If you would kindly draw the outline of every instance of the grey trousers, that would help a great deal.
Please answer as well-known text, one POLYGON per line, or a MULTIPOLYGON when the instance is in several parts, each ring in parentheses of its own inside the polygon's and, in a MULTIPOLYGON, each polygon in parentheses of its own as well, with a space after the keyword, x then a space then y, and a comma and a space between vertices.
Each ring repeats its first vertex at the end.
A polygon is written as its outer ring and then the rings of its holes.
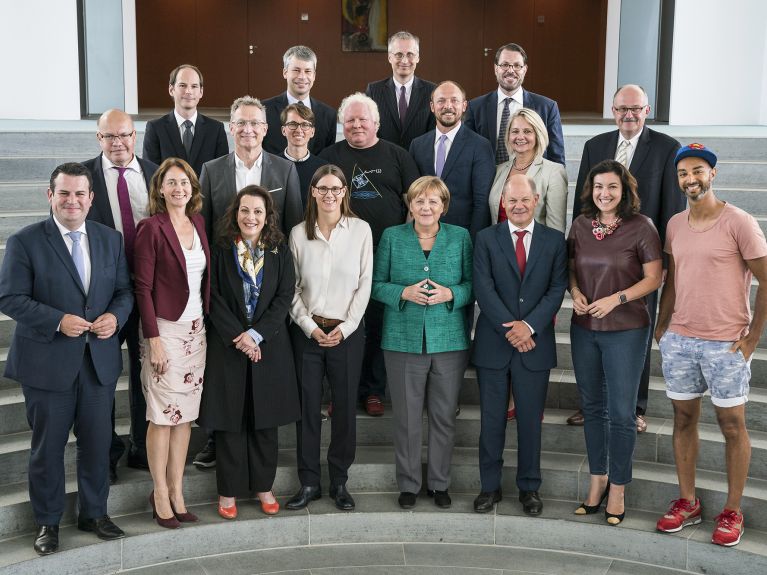
POLYGON ((393 414, 393 439, 395 451, 396 477, 400 491, 418 493, 422 485, 422 468, 421 455, 423 410, 425 402, 428 416, 427 488, 433 490, 447 490, 449 485, 449 474, 454 442, 456 409, 460 390, 469 356, 468 350, 428 354, 404 353, 384 350, 384 356, 393 414))

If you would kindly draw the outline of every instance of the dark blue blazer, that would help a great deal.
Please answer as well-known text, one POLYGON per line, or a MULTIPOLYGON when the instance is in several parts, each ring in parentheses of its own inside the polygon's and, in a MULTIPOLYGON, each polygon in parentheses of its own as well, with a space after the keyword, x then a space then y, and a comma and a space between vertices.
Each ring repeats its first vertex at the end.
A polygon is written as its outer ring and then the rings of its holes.
POLYGON ((523 365, 530 371, 548 370, 556 366, 556 347, 553 320, 562 303, 568 280, 566 244, 564 236, 560 231, 535 223, 524 279, 520 275, 508 223, 504 222, 477 233, 475 245, 473 282, 476 299, 481 311, 476 326, 472 360, 477 367, 501 369, 507 366, 516 350, 504 337, 509 328, 503 327, 504 322, 523 320, 533 327, 535 347, 530 351, 520 354, 523 365))
MULTIPOLYGON (((549 140, 549 144, 544 154, 545 159, 565 165, 564 142, 560 113, 556 101, 523 89, 523 106, 532 109, 540 115, 547 129, 549 140)), ((488 139, 492 145, 494 154, 497 146, 497 120, 498 94, 497 89, 492 92, 471 100, 464 118, 465 125, 488 139)))
MULTIPOLYGON (((458 131, 450 148, 441 176, 450 191, 450 203, 448 213, 441 217, 442 222, 461 226, 469 230, 472 238, 480 231, 491 224, 491 219, 488 198, 495 174, 494 154, 488 140, 462 125, 458 131)), ((435 129, 413 140, 409 150, 417 165, 421 176, 435 175, 435 129)))
POLYGON ((188 162, 199 178, 203 163, 230 153, 226 133, 222 122, 198 113, 194 131, 194 136, 191 151, 188 156, 183 145, 174 113, 172 111, 165 116, 147 122, 143 143, 142 157, 151 162, 158 165, 169 157, 177 157, 188 162))
MULTIPOLYGON (((103 154, 82 163, 89 169, 92 175, 94 196, 91 208, 86 219, 100 223, 114 229, 115 224, 110 205, 101 159, 103 154)), ((151 179, 158 167, 155 163, 136 157, 142 169, 147 188, 147 193, 149 192, 151 179)))
MULTIPOLYGON (((313 155, 317 155, 325 148, 335 143, 337 134, 337 114, 335 109, 319 100, 310 97, 311 109, 315 116, 315 135, 310 141, 308 146, 309 150, 313 155)), ((284 108, 288 106, 287 91, 263 101, 266 111, 266 118, 268 125, 268 130, 262 145, 264 150, 282 158, 287 145, 287 141, 281 130, 280 114, 284 108)))
MULTIPOLYGON (((73 314, 92 322, 106 311, 114 314, 120 327, 125 324, 133 306, 132 290, 121 234, 95 222, 86 222, 91 264, 91 276, 87 296, 68 249, 53 219, 49 219, 33 224, 12 235, 7 241, 5 257, 0 272, 0 310, 17 322, 6 364, 5 376, 15 380, 26 386, 48 391, 63 391, 70 388, 82 366, 86 349, 86 337, 68 337, 56 330, 65 314, 73 314)), ((93 364, 100 383, 104 385, 114 385, 122 370, 122 357, 117 332, 105 341, 91 335, 88 341, 93 364)))
POLYGON ((379 138, 392 142, 407 150, 413 139, 435 129, 436 121, 429 105, 431 94, 436 87, 434 83, 415 77, 413 83, 409 106, 404 125, 400 120, 397 100, 395 96, 395 87, 393 77, 368 84, 366 94, 376 102, 380 115, 379 138))

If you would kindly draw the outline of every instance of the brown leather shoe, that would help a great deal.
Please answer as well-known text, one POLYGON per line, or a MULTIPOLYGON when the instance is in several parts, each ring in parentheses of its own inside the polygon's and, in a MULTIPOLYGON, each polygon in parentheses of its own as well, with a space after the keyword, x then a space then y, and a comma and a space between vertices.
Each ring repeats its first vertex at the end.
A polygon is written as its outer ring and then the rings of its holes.
POLYGON ((637 414, 636 419, 637 433, 642 433, 646 431, 647 429, 647 423, 644 415, 637 414))
POLYGON ((578 410, 568 418, 567 417, 566 424, 574 426, 584 426, 584 416, 582 410, 578 410))
POLYGON ((365 402, 365 408, 367 415, 375 417, 384 415, 384 405, 379 395, 370 395, 365 402))

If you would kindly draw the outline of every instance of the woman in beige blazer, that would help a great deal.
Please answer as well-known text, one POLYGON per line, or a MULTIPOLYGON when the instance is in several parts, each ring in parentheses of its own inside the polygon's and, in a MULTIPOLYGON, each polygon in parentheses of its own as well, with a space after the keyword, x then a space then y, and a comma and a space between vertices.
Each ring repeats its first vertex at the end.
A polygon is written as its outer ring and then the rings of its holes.
MULTIPOLYGON (((568 186, 567 177, 564 166, 543 158, 543 154, 548 145, 548 134, 544 122, 534 110, 522 107, 510 116, 506 139, 506 145, 509 152, 509 160, 497 166, 495 178, 489 196, 489 203, 493 225, 506 220, 505 210, 501 204, 502 191, 507 181, 512 175, 525 174, 534 180, 539 198, 534 217, 536 222, 565 233, 566 223, 567 197, 568 186)), ((513 396, 510 392, 507 419, 512 420, 516 415, 513 396)))
POLYGON ((568 185, 566 172, 564 166, 543 158, 543 154, 548 145, 548 134, 542 119, 533 109, 521 108, 511 115, 506 136, 506 145, 510 156, 508 161, 497 166, 495 178, 490 192, 489 201, 493 225, 499 222, 499 208, 501 212, 501 221, 505 221, 505 214, 501 205, 501 199, 503 187, 510 176, 517 174, 526 174, 535 181, 537 192, 540 197, 535 213, 535 221, 564 233, 566 224, 567 194, 568 185))

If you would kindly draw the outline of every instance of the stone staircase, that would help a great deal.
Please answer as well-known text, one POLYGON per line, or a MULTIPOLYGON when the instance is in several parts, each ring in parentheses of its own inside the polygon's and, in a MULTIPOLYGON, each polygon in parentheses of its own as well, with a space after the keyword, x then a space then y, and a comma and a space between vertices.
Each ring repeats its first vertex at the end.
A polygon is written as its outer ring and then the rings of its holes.
MULTIPOLYGON (((152 523, 147 497, 152 488, 149 473, 121 467, 109 499, 110 513, 129 536, 120 542, 101 542, 75 528, 74 438, 70 438, 67 453, 67 510, 62 521, 62 550, 53 556, 38 559, 31 546, 34 527, 25 476, 30 439, 21 390, 15 383, 0 376, 0 573, 198 573, 442 573, 559 572, 594 569, 598 573, 767 573, 767 343, 763 337, 752 363, 752 387, 746 412, 754 452, 743 504, 747 528, 742 543, 733 550, 710 545, 711 521, 725 502, 724 445, 709 399, 703 402, 698 478, 699 494, 704 504, 704 523, 672 536, 654 532, 655 520, 677 494, 672 445, 672 407, 665 395, 659 353, 653 349, 647 432, 637 439, 633 482, 626 491, 627 519, 618 527, 608 527, 600 514, 581 518, 571 514, 588 489, 589 476, 582 428, 567 427, 565 419, 579 404, 572 367, 569 334, 571 301, 566 299, 556 321, 559 368, 552 371, 543 430, 543 517, 534 519, 522 515, 514 484, 516 431, 513 425, 508 428, 503 487, 506 497, 491 515, 473 514, 471 502, 479 489, 477 445, 480 424, 476 375, 469 368, 462 386, 450 491, 454 501, 451 510, 438 510, 424 494, 413 511, 398 508, 389 409, 381 419, 358 414, 358 451, 348 485, 357 500, 357 512, 339 513, 326 497, 300 512, 281 511, 277 517, 265 517, 254 503, 240 502, 240 517, 232 523, 220 519, 215 511, 215 473, 188 467, 184 485, 188 504, 202 518, 199 524, 170 532, 152 523)), ((98 154, 94 122, 82 122, 82 131, 25 133, 0 133, 0 259, 8 236, 20 227, 48 216, 45 191, 51 170, 62 161, 86 159, 98 154)), ((719 172, 714 184, 718 195, 767 222, 767 146, 767 140, 752 138, 701 138, 720 155, 719 172)), ((280 456, 275 491, 282 502, 297 489, 293 426, 280 429, 280 456)), ((566 132, 567 170, 572 189, 585 136, 566 132)), ((121 377, 117 389, 118 432, 128 435, 127 377, 121 377)), ((0 315, 0 373, 4 365, 15 322, 0 315)), ((202 445, 204 436, 194 429, 190 455, 202 445)), ((323 447, 329 439, 329 425, 323 426, 323 447)))

